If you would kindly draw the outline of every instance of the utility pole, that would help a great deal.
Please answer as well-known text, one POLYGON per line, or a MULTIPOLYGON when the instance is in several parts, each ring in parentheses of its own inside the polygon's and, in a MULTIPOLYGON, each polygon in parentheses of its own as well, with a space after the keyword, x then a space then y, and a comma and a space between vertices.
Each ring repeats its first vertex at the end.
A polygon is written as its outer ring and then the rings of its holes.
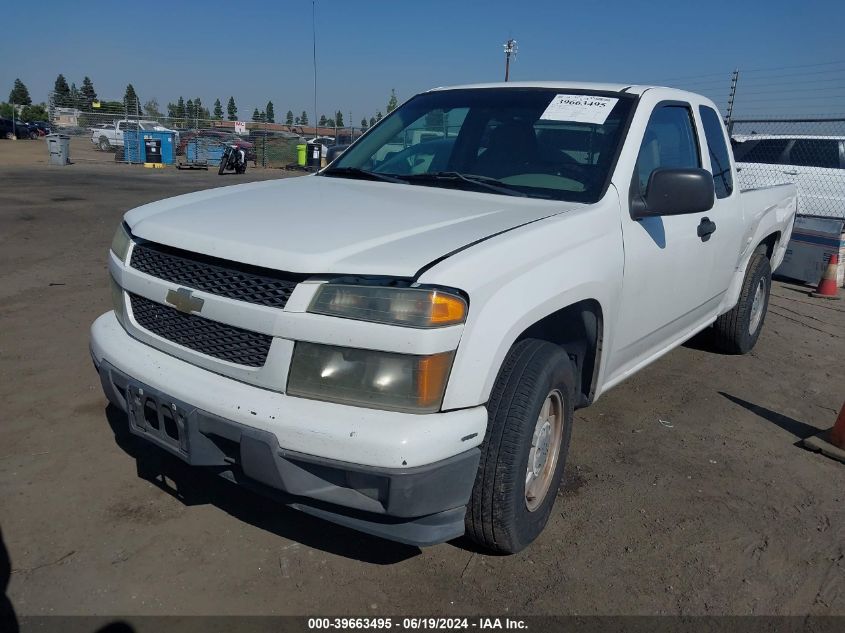
POLYGON ((505 82, 509 81, 509 69, 510 65, 511 57, 516 55, 517 49, 517 42, 513 39, 509 39, 504 45, 504 50, 506 58, 505 73, 505 82))
POLYGON ((734 106, 736 94, 739 73, 739 69, 735 69, 732 74, 730 91, 727 105, 726 122, 725 120, 729 135, 732 134, 732 114, 734 106))

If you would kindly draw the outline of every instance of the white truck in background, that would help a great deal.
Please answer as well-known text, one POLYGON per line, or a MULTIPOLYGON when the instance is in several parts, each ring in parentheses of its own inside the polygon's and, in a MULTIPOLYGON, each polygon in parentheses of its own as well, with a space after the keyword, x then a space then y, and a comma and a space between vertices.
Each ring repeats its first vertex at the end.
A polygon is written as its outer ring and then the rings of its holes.
POLYGON ((739 174, 739 183, 745 189, 784 183, 795 183, 798 193, 798 212, 802 215, 831 218, 845 218, 845 137, 829 135, 765 134, 746 134, 732 136, 733 148, 739 174))
POLYGON ((174 147, 178 145, 179 137, 179 133, 151 120, 131 120, 125 119, 116 121, 107 127, 101 127, 91 128, 92 133, 91 142, 95 145, 102 151, 109 151, 124 146, 124 132, 129 131, 145 130, 154 131, 173 132, 175 137, 174 142, 174 147))
POLYGON ((612 387, 704 329, 715 349, 740 355, 754 348, 764 324, 773 270, 783 258, 797 208, 794 184, 740 191, 727 135, 714 103, 694 93, 651 86, 550 82, 493 84, 437 89, 416 96, 396 109, 317 175, 205 190, 129 210, 114 237, 108 261, 114 308, 96 320, 91 330, 91 353, 109 402, 128 413, 129 431, 194 466, 213 467, 223 476, 313 515, 379 536, 417 545, 437 544, 465 533, 484 548, 516 553, 538 537, 552 513, 570 445, 575 408, 588 406, 612 387), (407 134, 448 117, 449 137, 407 134), (420 140, 398 151, 382 151, 398 136, 420 140))

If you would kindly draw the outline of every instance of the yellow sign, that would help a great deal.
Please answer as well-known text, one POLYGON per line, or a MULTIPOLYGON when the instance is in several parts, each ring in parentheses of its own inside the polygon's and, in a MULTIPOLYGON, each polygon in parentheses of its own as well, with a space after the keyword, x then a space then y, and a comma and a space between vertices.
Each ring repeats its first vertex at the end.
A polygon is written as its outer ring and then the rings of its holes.
POLYGON ((92 103, 92 107, 95 108, 100 108, 101 106, 100 102, 98 101, 93 101, 92 103))

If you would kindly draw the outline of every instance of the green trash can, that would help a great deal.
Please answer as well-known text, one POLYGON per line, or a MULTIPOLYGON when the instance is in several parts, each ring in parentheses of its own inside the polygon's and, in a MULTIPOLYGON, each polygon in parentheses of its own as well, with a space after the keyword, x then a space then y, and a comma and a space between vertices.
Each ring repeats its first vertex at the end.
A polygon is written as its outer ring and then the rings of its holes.
POLYGON ((307 159, 306 154, 306 148, 307 148, 306 144, 297 144, 296 148, 297 154, 297 164, 302 167, 305 167, 307 159))

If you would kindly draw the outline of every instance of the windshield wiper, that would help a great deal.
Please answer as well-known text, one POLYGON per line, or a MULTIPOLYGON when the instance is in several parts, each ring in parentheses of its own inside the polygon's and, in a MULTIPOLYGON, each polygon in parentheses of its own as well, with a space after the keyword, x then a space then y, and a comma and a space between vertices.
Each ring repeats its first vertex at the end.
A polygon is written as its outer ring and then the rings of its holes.
POLYGON ((424 173, 400 176, 408 182, 431 181, 461 181, 482 187, 495 192, 513 196, 527 197, 526 193, 516 188, 503 183, 497 179, 480 175, 466 174, 454 171, 443 171, 439 172, 424 173))
POLYGON ((354 167, 335 167, 324 170, 321 174, 328 176, 335 175, 343 177, 358 178, 403 184, 408 184, 405 180, 393 176, 370 171, 354 167))

